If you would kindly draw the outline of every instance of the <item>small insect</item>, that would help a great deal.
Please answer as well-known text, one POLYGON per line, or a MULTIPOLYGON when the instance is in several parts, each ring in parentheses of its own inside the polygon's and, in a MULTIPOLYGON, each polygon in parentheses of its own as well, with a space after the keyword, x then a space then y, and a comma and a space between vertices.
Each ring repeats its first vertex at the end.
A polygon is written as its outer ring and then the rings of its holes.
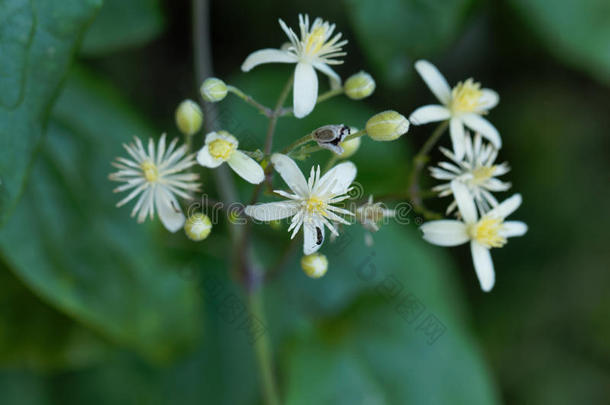
POLYGON ((327 125, 316 129, 313 133, 313 139, 317 142, 320 147, 330 150, 337 154, 343 153, 343 148, 339 144, 351 133, 350 128, 342 124, 340 125, 327 125))
POLYGON ((322 230, 320 227, 316 227, 316 231, 317 237, 316 243, 317 245, 321 245, 323 242, 323 237, 322 230))

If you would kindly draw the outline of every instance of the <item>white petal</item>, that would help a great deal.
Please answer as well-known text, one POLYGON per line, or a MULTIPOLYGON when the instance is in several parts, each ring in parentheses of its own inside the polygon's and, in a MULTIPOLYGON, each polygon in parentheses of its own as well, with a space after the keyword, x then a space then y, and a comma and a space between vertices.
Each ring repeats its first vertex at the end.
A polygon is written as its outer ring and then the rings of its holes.
POLYGON ((264 49, 262 50, 256 51, 249 55, 243 63, 241 67, 242 71, 246 72, 257 66, 261 64, 268 63, 297 63, 297 57, 291 53, 277 49, 264 49))
POLYGON ((324 241, 325 233, 324 226, 320 223, 304 223, 303 226, 304 240, 303 249, 304 255, 309 255, 315 253, 322 245, 324 241))
POLYGON ((496 106, 499 102, 500 97, 499 97, 498 93, 491 89, 483 88, 482 91, 482 96, 479 100, 480 105, 480 109, 487 110, 491 109, 496 106))
POLYGON ((498 131, 489 121, 477 114, 473 113, 464 114, 460 117, 466 126, 479 133, 484 137, 488 139, 497 149, 500 149, 502 145, 502 142, 498 131))
POLYGON ((431 122, 443 121, 449 119, 451 114, 449 110, 445 107, 441 105, 427 105, 417 109, 410 115, 409 120, 412 124, 416 125, 420 125, 425 124, 431 122))
POLYGON ((294 115, 298 118, 302 118, 312 112, 315 106, 318 94, 318 81, 316 73, 312 65, 307 63, 297 63, 294 75, 293 102, 294 115))
POLYGON ((295 215, 299 209, 300 204, 298 202, 290 201, 280 201, 282 202, 277 202, 253 205, 248 206, 244 209, 246 214, 260 221, 270 221, 283 219, 295 215))
POLYGON ((341 78, 331 67, 326 64, 319 62, 314 62, 313 64, 314 68, 318 70, 328 76, 330 80, 330 85, 331 89, 336 89, 340 87, 342 82, 341 78))
POLYGON ((496 207, 487 213, 486 216, 498 218, 505 218, 511 214, 520 206, 522 202, 522 198, 520 194, 515 194, 509 198, 505 200, 496 207))
POLYGON ((451 90, 445 78, 436 67, 427 61, 423 60, 420 60, 415 63, 415 68, 435 96, 445 105, 449 104, 451 97, 451 90))
POLYGON ((224 160, 215 158, 209 153, 208 145, 205 145, 197 154, 197 162, 202 166, 210 168, 215 168, 222 164, 224 160))
POLYGON ((320 178, 316 184, 314 191, 314 194, 330 194, 337 195, 346 193, 350 185, 355 179, 357 172, 357 168, 353 163, 348 161, 349 162, 344 162, 337 165, 331 169, 320 178))
POLYGON ((473 240, 471 243, 471 252, 476 273, 483 291, 488 292, 493 288, 495 281, 495 277, 494 268, 489 249, 473 240))
POLYGON ((420 227, 420 229, 423 233, 423 238, 430 243, 441 246, 456 246, 467 242, 470 238, 467 233, 466 225, 463 222, 455 220, 436 220, 434 221, 427 222, 420 227))
POLYGON ((477 222, 477 213, 474 201, 472 196, 467 186, 461 182, 454 180, 451 184, 451 188, 460 212, 465 223, 469 224, 477 222))
POLYGON ((462 121, 458 118, 452 118, 450 122, 450 134, 452 142, 453 150, 455 156, 458 161, 462 160, 465 154, 466 146, 465 133, 462 121))
POLYGON ((230 157, 227 162, 232 169, 242 178, 252 184, 259 184, 265 179, 264 171, 260 165, 253 159, 237 149, 230 157))
POLYGON ((182 228, 185 222, 185 218, 175 197, 162 186, 157 186, 155 192, 155 204, 160 220, 167 230, 173 233, 182 228))
POLYGON ((507 221, 503 223, 503 228, 501 232, 502 236, 507 237, 523 236, 528 230, 528 226, 524 222, 518 221, 507 221))
POLYGON ((271 156, 271 161, 275 169, 280 175, 284 181, 294 193, 300 196, 308 196, 308 189, 307 182, 301 171, 297 165, 292 159, 285 155, 277 153, 271 156))

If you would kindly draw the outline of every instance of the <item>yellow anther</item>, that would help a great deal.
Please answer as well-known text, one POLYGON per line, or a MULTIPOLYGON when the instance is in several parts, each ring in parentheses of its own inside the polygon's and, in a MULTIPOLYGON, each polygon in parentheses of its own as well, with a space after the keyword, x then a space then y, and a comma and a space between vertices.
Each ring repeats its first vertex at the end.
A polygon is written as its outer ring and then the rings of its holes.
POLYGON ((208 145, 209 152, 211 156, 217 159, 228 160, 231 156, 235 150, 235 145, 227 140, 221 139, 217 139, 213 141, 208 145))
POLYGON ((157 167, 154 163, 149 160, 145 160, 147 161, 142 162, 140 166, 142 171, 144 172, 144 176, 147 182, 151 183, 157 181, 159 177, 159 175, 157 167))
POLYGON ((503 227, 503 219, 484 217, 470 227, 469 231, 470 237, 483 245, 489 247, 501 247, 505 245, 507 241, 505 237, 500 234, 503 227))
POLYGON ((472 79, 468 79, 464 82, 460 82, 453 88, 452 93, 451 109, 456 112, 474 112, 480 105, 480 100, 483 94, 482 92, 480 83, 476 82, 472 79))

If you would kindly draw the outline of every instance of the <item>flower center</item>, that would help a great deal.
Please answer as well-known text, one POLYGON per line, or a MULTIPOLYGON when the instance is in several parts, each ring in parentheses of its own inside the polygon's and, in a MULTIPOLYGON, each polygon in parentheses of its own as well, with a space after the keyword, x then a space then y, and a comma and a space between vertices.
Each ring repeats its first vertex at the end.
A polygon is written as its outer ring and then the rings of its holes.
POLYGON ((314 213, 322 215, 325 215, 325 211, 326 203, 322 200, 321 200, 316 197, 312 197, 307 200, 306 205, 306 209, 310 214, 314 213))
POLYGON ((157 167, 154 163, 149 160, 145 160, 147 161, 142 162, 140 166, 144 174, 144 176, 147 182, 152 183, 157 181, 159 177, 159 175, 157 167))
POLYGON ((470 78, 464 82, 460 82, 453 88, 452 93, 451 109, 456 112, 473 112, 479 107, 481 98, 483 94, 480 88, 481 87, 480 83, 474 81, 470 78))
POLYGON ((470 226, 469 233, 472 239, 489 248, 494 247, 501 247, 505 245, 507 241, 505 237, 499 234, 503 227, 503 223, 502 219, 494 218, 484 217, 476 223, 470 226))
POLYGON ((326 28, 323 26, 318 26, 309 33, 305 41, 305 52, 310 55, 318 53, 321 49, 324 44, 326 37, 326 28))
POLYGON ((473 185, 480 185, 492 177, 494 173, 496 166, 494 165, 492 166, 482 166, 475 168, 472 172, 473 178, 469 181, 473 185))
POLYGON ((216 139, 209 144, 208 147, 210 155, 216 159, 228 160, 233 153, 235 149, 235 145, 227 140, 221 139, 216 139))

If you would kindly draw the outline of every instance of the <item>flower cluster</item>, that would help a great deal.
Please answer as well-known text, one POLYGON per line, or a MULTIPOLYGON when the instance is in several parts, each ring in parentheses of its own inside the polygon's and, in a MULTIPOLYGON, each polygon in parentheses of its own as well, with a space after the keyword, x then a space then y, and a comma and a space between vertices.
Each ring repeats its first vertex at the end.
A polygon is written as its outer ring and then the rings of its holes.
POLYGON ((449 160, 429 169, 431 176, 443 182, 432 189, 439 197, 454 197, 445 213, 456 218, 426 222, 421 228, 425 240, 441 246, 454 246, 470 242, 475 269, 483 289, 489 292, 495 281, 490 249, 504 246, 508 237, 523 235, 527 229, 525 223, 505 220, 522 202, 518 193, 500 204, 492 193, 508 190, 512 185, 497 178, 510 171, 507 163, 496 164, 496 159, 502 144, 498 131, 484 116, 500 102, 498 94, 469 78, 451 88, 441 73, 427 61, 416 61, 415 68, 441 103, 417 108, 408 119, 397 111, 387 110, 370 117, 359 130, 343 123, 325 123, 296 140, 282 151, 273 151, 273 138, 277 120, 287 115, 299 119, 309 115, 323 100, 343 94, 354 101, 371 96, 377 86, 370 74, 360 71, 343 81, 331 66, 342 64, 346 42, 331 23, 316 17, 311 23, 308 15, 299 15, 299 29, 296 33, 281 19, 278 23, 290 42, 279 49, 264 49, 251 53, 240 66, 245 73, 265 63, 294 63, 296 67, 274 109, 257 102, 252 96, 218 78, 207 78, 199 87, 201 98, 207 103, 218 103, 231 94, 253 107, 270 120, 270 129, 263 148, 252 151, 240 149, 239 137, 221 129, 199 136, 205 120, 199 104, 190 100, 181 101, 175 113, 176 125, 186 141, 180 147, 176 138, 166 147, 166 135, 161 136, 157 146, 151 138, 146 149, 139 139, 125 147, 130 159, 118 157, 113 165, 119 170, 109 176, 111 180, 124 183, 115 192, 130 191, 116 206, 121 206, 138 197, 132 212, 141 222, 157 213, 163 225, 172 233, 182 228, 191 241, 202 241, 211 234, 213 223, 204 213, 197 212, 185 217, 179 199, 189 203, 200 188, 198 170, 217 168, 225 163, 237 176, 254 186, 251 202, 241 212, 228 212, 229 222, 250 224, 254 220, 275 224, 281 220, 290 220, 288 231, 291 239, 303 234, 301 267, 307 276, 314 278, 322 277, 328 269, 328 260, 320 251, 329 230, 331 243, 344 227, 356 221, 366 230, 366 244, 374 243, 371 234, 378 231, 382 220, 395 217, 396 212, 372 196, 356 204, 347 204, 358 172, 356 165, 348 159, 360 149, 362 136, 378 142, 395 141, 409 131, 411 124, 442 123, 416 157, 408 192, 402 193, 397 199, 413 199, 416 211, 428 216, 419 196, 418 172, 427 160, 427 154, 445 128, 449 128, 452 150, 441 147, 441 151, 449 160), (310 165, 303 172, 296 161, 305 160, 318 151, 331 151, 325 171, 318 165, 310 165), (319 94, 317 70, 330 78, 329 91, 319 94), (260 203, 258 199, 263 190, 284 200, 260 203), (280 176, 288 189, 273 189, 275 172, 280 176), (283 107, 291 88, 293 94, 292 107, 283 107), (195 142, 200 145, 198 150, 191 150, 195 142))

